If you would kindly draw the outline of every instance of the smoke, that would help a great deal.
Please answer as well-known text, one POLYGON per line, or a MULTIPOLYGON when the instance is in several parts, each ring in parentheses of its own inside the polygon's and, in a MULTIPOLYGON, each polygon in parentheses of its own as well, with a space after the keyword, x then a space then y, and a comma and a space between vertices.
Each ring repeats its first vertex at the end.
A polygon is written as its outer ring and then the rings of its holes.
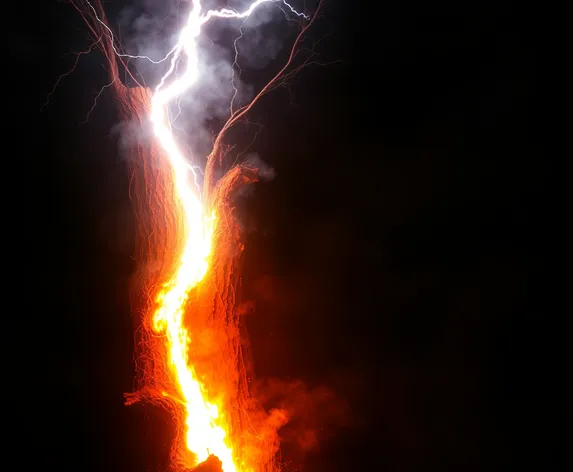
MULTIPOLYGON (((137 120, 119 122, 112 126, 109 135, 117 139, 119 154, 128 166, 128 168, 134 168, 141 156, 138 152, 133 152, 140 146, 146 148, 150 148, 155 142, 155 138, 151 129, 151 123, 143 122, 137 120)), ((160 167, 160 161, 156 160, 149 160, 147 164, 151 170, 158 170, 160 167)))
POLYGON ((249 68, 255 70, 260 70, 267 66, 277 55, 282 48, 285 41, 288 29, 279 28, 277 24, 281 18, 288 18, 286 13, 280 9, 281 4, 272 3, 265 5, 261 5, 247 20, 241 28, 242 38, 235 44, 240 58, 239 65, 243 68, 249 68))
POLYGON ((138 157, 133 153, 127 152, 132 149, 138 144, 146 144, 152 141, 152 136, 150 126, 142 126, 141 122, 137 121, 123 121, 112 126, 110 133, 110 137, 118 137, 118 145, 122 156, 130 156, 131 160, 138 157))
POLYGON ((268 379, 257 382, 253 390, 257 399, 269 410, 280 410, 284 412, 288 420, 279 432, 283 449, 289 449, 289 459, 301 461, 308 452, 317 450, 323 442, 335 434, 338 429, 350 425, 351 412, 348 404, 330 388, 325 386, 319 386, 311 388, 301 381, 286 381, 275 379, 268 379))
MULTIPOLYGON (((197 156, 206 156, 211 150, 214 136, 219 126, 230 114, 231 100, 235 107, 243 105, 254 97, 255 89, 248 79, 249 71, 256 71, 260 76, 264 69, 277 55, 283 46, 289 30, 287 13, 280 2, 271 1, 260 5, 247 20, 227 19, 217 19, 204 26, 205 34, 200 37, 198 43, 201 77, 170 111, 173 126, 178 140, 194 164, 202 166, 204 162, 197 156), (236 52, 238 59, 234 66, 236 52)), ((164 57, 177 41, 179 32, 186 19, 191 6, 189 1, 169 0, 159 2, 155 0, 135 0, 132 4, 122 9, 118 15, 117 25, 118 37, 125 52, 134 55, 147 56, 155 61, 164 57)), ((144 83, 153 89, 169 67, 169 60, 157 65, 144 59, 132 60, 144 83)), ((225 1, 203 1, 204 9, 232 8, 241 11, 249 5, 245 0, 225 1)), ((129 125, 121 129, 123 143, 144 139, 143 135, 137 137, 129 125)), ((234 143, 240 145, 247 143, 234 143)))
MULTIPOLYGON (((255 170, 258 182, 267 182, 275 178, 276 174, 274 169, 260 158, 260 156, 256 153, 250 153, 240 157, 240 160, 243 166, 255 170)), ((244 185, 239 187, 234 194, 237 204, 241 198, 252 198, 255 194, 256 190, 256 186, 251 184, 252 185, 244 185)), ((242 231, 249 231, 247 223, 248 219, 240 210, 235 214, 236 222, 242 231)))
POLYGON ((260 156, 256 153, 249 153, 243 160, 246 166, 253 168, 258 169, 258 174, 259 180, 267 182, 275 178, 276 174, 274 169, 260 158, 260 156))
MULTIPOLYGON (((173 0, 169 0, 160 2, 152 0, 137 0, 120 10, 117 19, 117 35, 122 48, 129 55, 144 55, 156 61, 165 56, 177 39, 178 28, 174 25, 180 3, 173 0)), ((157 65, 145 60, 136 60, 136 66, 146 82, 154 83, 163 72, 157 65)))

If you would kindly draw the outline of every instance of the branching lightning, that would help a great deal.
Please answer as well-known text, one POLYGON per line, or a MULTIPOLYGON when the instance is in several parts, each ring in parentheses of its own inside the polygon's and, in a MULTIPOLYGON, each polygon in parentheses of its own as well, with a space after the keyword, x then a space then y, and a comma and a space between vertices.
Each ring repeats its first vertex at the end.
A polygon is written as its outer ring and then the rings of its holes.
MULTIPOLYGON (((188 292, 200 282, 208 269, 215 212, 209 213, 202 203, 200 193, 189 183, 187 171, 191 170, 196 179, 195 169, 191 167, 177 145, 171 130, 167 107, 197 81, 201 73, 198 60, 197 41, 203 25, 216 18, 247 19, 258 6, 272 0, 256 0, 243 13, 228 9, 202 11, 201 0, 194 0, 186 23, 180 33, 178 42, 164 58, 154 62, 146 56, 123 55, 132 58, 144 58, 158 64, 171 56, 171 63, 167 72, 161 79, 153 95, 150 119, 153 124, 154 134, 168 156, 173 172, 177 194, 184 211, 186 240, 176 273, 157 297, 158 306, 153 319, 155 332, 165 334, 168 340, 169 362, 178 382, 187 414, 186 423, 186 445, 196 456, 199 463, 214 455, 221 461, 224 472, 235 472, 239 470, 234 458, 232 446, 226 438, 227 433, 218 420, 222 414, 218 407, 205 399, 203 386, 188 361, 189 334, 183 323, 183 314, 188 292), (184 56, 186 60, 183 73, 171 80, 178 61, 184 56)), ((97 16, 97 11, 90 5, 96 17, 109 34, 113 45, 113 33, 97 16)), ((292 13, 307 18, 304 14, 298 12, 286 2, 282 0, 292 13)))
MULTIPOLYGON (((113 55, 124 65, 127 60, 138 59, 160 64, 169 61, 167 70, 151 95, 148 118, 152 126, 154 136, 168 161, 177 209, 169 208, 180 217, 182 225, 176 229, 177 248, 174 265, 162 287, 155 294, 155 303, 150 322, 155 336, 161 339, 171 379, 176 388, 160 390, 155 394, 170 400, 183 409, 182 421, 186 449, 192 453, 192 459, 185 459, 184 468, 195 467, 214 455, 221 461, 223 472, 260 472, 265 465, 258 466, 255 459, 248 463, 244 458, 261 446, 253 446, 241 439, 247 447, 239 453, 231 435, 228 405, 210 400, 216 396, 189 359, 189 349, 195 339, 185 323, 184 316, 192 289, 198 286, 213 267, 215 229, 221 216, 212 201, 241 180, 241 169, 237 167, 222 178, 223 184, 216 188, 213 184, 213 162, 222 158, 222 138, 226 131, 243 118, 260 97, 283 84, 282 80, 290 77, 308 63, 308 59, 288 73, 303 34, 316 16, 300 13, 284 0, 255 0, 243 12, 226 8, 204 11, 201 0, 192 0, 187 20, 179 33, 177 42, 165 56, 159 59, 123 53, 116 47, 114 34, 107 23, 99 0, 82 0, 89 8, 90 23, 78 5, 72 0, 72 4, 83 16, 110 64, 111 82, 102 87, 88 113, 87 120, 104 90, 112 86, 119 91, 117 63, 112 61, 113 55), (239 34, 233 44, 234 50, 233 75, 231 82, 233 93, 229 106, 231 116, 217 135, 204 174, 204 190, 200 189, 198 174, 204 173, 184 155, 176 141, 172 129, 180 111, 179 102, 181 98, 201 77, 202 71, 199 63, 198 44, 204 25, 218 19, 240 19, 239 34), (264 3, 277 4, 285 14, 307 23, 296 38, 285 65, 248 104, 235 108, 238 91, 235 82, 241 73, 237 43, 243 37, 245 22, 256 9, 264 3), (179 108, 175 116, 170 116, 169 107, 174 105, 179 108), (211 189, 215 195, 204 198, 211 189)), ((274 432, 285 421, 284 414, 277 410, 269 416, 268 429, 274 432)), ((253 433, 261 445, 273 435, 253 433)), ((145 93, 137 92, 141 104, 147 99, 145 93)), ((236 367, 233 373, 237 378, 245 374, 236 367)))

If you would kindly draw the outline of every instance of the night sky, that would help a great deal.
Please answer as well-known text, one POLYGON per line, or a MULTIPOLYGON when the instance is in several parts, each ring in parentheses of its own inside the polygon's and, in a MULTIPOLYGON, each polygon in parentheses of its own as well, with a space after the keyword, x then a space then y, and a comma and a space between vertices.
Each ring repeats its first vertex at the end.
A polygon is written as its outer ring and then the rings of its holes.
MULTIPOLYGON (((243 290, 256 373, 304 407, 305 412, 283 431, 286 471, 325 472, 506 471, 525 466, 554 471, 560 436, 557 420, 565 373, 558 365, 564 351, 556 327, 547 321, 556 310, 547 273, 550 219, 546 196, 551 170, 540 131, 543 123, 539 36, 535 13, 503 2, 377 2, 375 11, 351 1, 328 0, 318 25, 310 32, 322 60, 339 63, 303 70, 287 90, 275 91, 253 113, 264 127, 251 149, 277 173, 271 181, 258 183, 237 202, 245 237, 243 290)), ((11 354, 3 356, 9 400, 4 407, 17 419, 7 432, 22 449, 12 470, 163 472, 171 440, 169 417, 151 406, 123 406, 123 395, 134 387, 133 328, 128 297, 129 279, 134 270, 132 213, 128 196, 128 169, 118 150, 116 105, 110 93, 103 94, 88 123, 81 124, 106 78, 98 53, 82 58, 76 71, 62 81, 47 107, 39 111, 59 75, 69 69, 76 53, 90 43, 78 14, 65 2, 45 1, 33 11, 22 3, 21 21, 9 21, 7 72, 10 133, 5 139, 5 219, 13 242, 4 247, 8 260, 16 260, 5 301, 10 307, 17 292, 19 304, 5 312, 16 323, 4 335, 11 354)), ((112 12, 129 1, 108 2, 112 12)))

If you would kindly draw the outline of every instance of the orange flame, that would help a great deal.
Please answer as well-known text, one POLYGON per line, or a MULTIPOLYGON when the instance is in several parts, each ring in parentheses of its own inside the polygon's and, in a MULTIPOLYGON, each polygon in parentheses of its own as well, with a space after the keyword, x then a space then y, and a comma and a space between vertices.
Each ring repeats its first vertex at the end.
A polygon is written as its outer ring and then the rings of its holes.
POLYGON ((183 321, 183 315, 188 294, 203 278, 208 268, 208 261, 211 251, 215 212, 211 212, 211 218, 207 218, 199 195, 188 182, 189 168, 185 159, 178 148, 171 130, 166 107, 170 101, 179 96, 195 82, 200 74, 198 66, 196 38, 200 35, 201 27, 213 17, 242 18, 248 17, 255 8, 268 0, 256 0, 243 14, 225 9, 218 11, 211 10, 202 15, 200 0, 194 0, 192 9, 175 48, 170 68, 161 81, 152 99, 151 117, 156 137, 166 152, 173 172, 176 193, 184 213, 184 227, 180 236, 186 242, 174 276, 159 294, 156 301, 159 305, 153 316, 153 327, 155 331, 166 335, 169 365, 176 379, 185 409, 186 441, 187 448, 194 453, 199 464, 213 454, 221 461, 224 472, 234 472, 238 470, 228 438, 229 432, 225 429, 226 421, 221 420, 222 413, 217 405, 209 402, 205 386, 199 380, 193 367, 189 365, 188 351, 191 340, 183 321), (182 74, 165 86, 166 82, 172 73, 177 60, 182 52, 186 55, 187 64, 182 74))
MULTIPOLYGON (((96 8, 87 0, 88 9, 81 8, 82 0, 71 0, 74 7, 81 13, 109 63, 113 86, 126 120, 145 121, 144 114, 151 120, 157 143, 163 152, 137 145, 138 159, 134 160, 134 184, 136 209, 142 245, 140 255, 145 262, 157 263, 157 271, 144 277, 146 289, 159 279, 165 281, 159 291, 152 287, 154 305, 145 310, 142 336, 144 351, 141 390, 127 396, 127 404, 143 399, 164 400, 174 410, 177 432, 184 429, 184 441, 177 440, 172 451, 175 469, 195 467, 213 455, 219 459, 224 472, 277 472, 275 457, 278 448, 277 430, 288 420, 283 410, 266 411, 249 395, 246 346, 242 342, 238 316, 234 308, 237 282, 237 256, 242 247, 229 198, 231 191, 240 185, 256 180, 256 171, 245 165, 234 166, 217 181, 214 177, 214 163, 225 153, 221 141, 227 130, 244 117, 258 99, 279 84, 293 60, 297 45, 319 11, 311 17, 298 13, 284 0, 256 0, 242 13, 227 9, 202 11, 201 0, 192 0, 192 8, 176 45, 165 59, 172 58, 169 69, 152 95, 143 87, 126 88, 119 78, 118 61, 124 65, 123 57, 144 57, 121 54, 115 49, 113 35, 106 22, 101 0, 93 0, 96 8), (310 21, 300 30, 285 65, 248 104, 234 111, 217 136, 205 170, 205 200, 191 177, 189 164, 176 145, 167 111, 169 104, 178 99, 200 76, 196 41, 204 24, 215 18, 247 18, 259 5, 272 1, 281 2, 291 13, 310 21), (171 77, 182 55, 185 59, 175 78, 171 77)), ((287 74, 294 74, 307 62, 287 74)))
MULTIPOLYGON (((183 322, 183 314, 188 293, 201 281, 208 269, 208 261, 211 251, 215 213, 211 212, 211 218, 206 217, 207 210, 203 206, 199 195, 188 181, 189 167, 186 160, 177 147, 168 118, 167 105, 187 90, 200 76, 196 38, 201 34, 201 27, 213 18, 247 18, 260 5, 270 0, 256 0, 242 13, 227 9, 212 10, 202 13, 201 0, 194 0, 187 22, 180 33, 178 42, 172 52, 171 66, 154 93, 152 100, 151 118, 157 139, 167 154, 173 173, 176 193, 183 209, 185 226, 180 237, 186 242, 175 274, 157 298, 158 306, 153 318, 153 328, 158 333, 165 333, 169 355, 169 364, 177 381, 186 411, 186 442, 188 449, 196 455, 198 462, 203 462, 211 455, 216 455, 221 462, 224 472, 237 472, 238 468, 228 439, 229 431, 225 430, 226 421, 221 420, 222 413, 218 405, 208 402, 206 388, 197 377, 195 370, 189 365, 188 352, 190 336, 183 322), (181 54, 186 55, 186 65, 181 75, 165 85, 169 79, 181 54)), ((305 16, 296 12, 286 1, 282 0, 296 15, 305 16)))

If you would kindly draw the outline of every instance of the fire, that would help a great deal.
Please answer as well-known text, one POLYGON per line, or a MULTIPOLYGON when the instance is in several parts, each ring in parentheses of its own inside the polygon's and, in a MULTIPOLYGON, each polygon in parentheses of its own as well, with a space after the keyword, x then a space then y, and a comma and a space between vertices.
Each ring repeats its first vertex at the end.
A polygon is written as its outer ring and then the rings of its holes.
POLYGON ((309 57, 295 68, 289 69, 305 31, 317 16, 321 1, 312 17, 299 13, 284 0, 256 0, 242 12, 226 9, 204 11, 200 0, 192 0, 190 12, 175 45, 165 58, 155 62, 146 57, 123 54, 116 49, 113 33, 107 25, 101 0, 71 0, 84 19, 109 64, 111 83, 104 87, 113 87, 125 119, 151 123, 157 148, 137 145, 134 163, 135 199, 142 247, 140 257, 142 264, 153 262, 159 267, 145 280, 142 292, 151 292, 152 303, 143 308, 142 341, 145 351, 139 392, 127 395, 128 405, 144 398, 150 401, 160 401, 173 410, 178 435, 172 450, 173 465, 176 470, 193 468, 215 455, 220 461, 224 472, 276 472, 275 454, 278 448, 278 430, 287 419, 285 412, 278 410, 266 412, 249 394, 245 347, 242 343, 238 315, 234 307, 237 278, 236 258, 242 247, 230 200, 230 193, 239 186, 256 180, 257 170, 243 164, 235 165, 217 180, 214 166, 221 164, 225 146, 221 143, 225 133, 241 119, 261 97, 309 63, 309 57), (179 148, 171 129, 168 108, 201 77, 197 41, 205 24, 218 18, 247 19, 259 5, 267 2, 280 4, 286 12, 307 20, 294 41, 288 59, 279 71, 248 104, 234 110, 216 137, 212 151, 207 159, 203 189, 199 188, 193 169, 179 148), (147 59, 156 64, 170 59, 168 70, 152 93, 142 86, 128 88, 121 83, 118 61, 130 75, 123 58, 147 59))
MULTIPOLYGON (((225 429, 226 421, 219 421, 222 413, 217 405, 209 402, 205 394, 207 387, 201 383, 188 359, 188 347, 192 341, 183 321, 183 315, 188 293, 201 281, 208 269, 213 233, 214 211, 209 215, 197 191, 189 181, 189 167, 185 158, 179 150, 171 131, 166 107, 173 100, 182 94, 196 81, 200 74, 198 62, 196 38, 200 35, 202 26, 213 18, 246 18, 260 5, 270 0, 256 0, 242 14, 228 9, 210 10, 203 14, 200 0, 194 0, 187 23, 180 34, 178 43, 173 50, 171 66, 154 93, 152 100, 151 119, 156 137, 167 154, 173 171, 176 192, 182 206, 185 217, 184 234, 179 235, 186 241, 175 275, 157 297, 158 306, 153 318, 154 329, 159 333, 165 333, 170 366, 177 382, 186 409, 186 442, 188 449, 195 454, 199 463, 214 455, 221 461, 224 472, 235 472, 239 470, 235 461, 232 447, 228 440, 228 433, 225 429), (186 68, 182 75, 165 86, 174 70, 176 62, 183 52, 186 56, 186 68)), ((294 9, 284 2, 295 13, 294 9)))

